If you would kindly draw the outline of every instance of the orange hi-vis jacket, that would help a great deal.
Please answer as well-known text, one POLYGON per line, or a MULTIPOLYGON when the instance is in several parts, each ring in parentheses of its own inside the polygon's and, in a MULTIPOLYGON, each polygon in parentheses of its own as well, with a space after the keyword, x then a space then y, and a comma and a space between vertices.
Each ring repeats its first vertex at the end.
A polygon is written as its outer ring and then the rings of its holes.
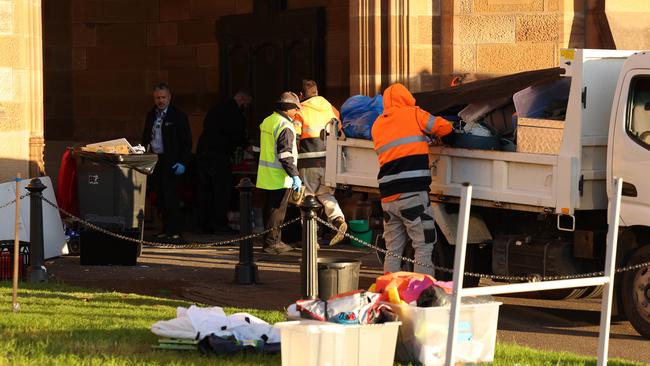
POLYGON ((397 83, 390 86, 385 90, 383 96, 384 112, 375 120, 371 132, 380 167, 378 178, 380 193, 382 198, 409 192, 428 191, 431 183, 431 174, 429 168, 429 140, 427 135, 444 136, 452 132, 452 124, 443 118, 434 116, 416 106, 414 96, 401 84, 397 83))
POLYGON ((322 132, 330 121, 338 119, 336 111, 326 99, 320 96, 314 96, 301 102, 302 106, 300 114, 297 116, 296 121, 301 122, 299 128, 297 128, 300 137, 298 161, 300 167, 311 167, 320 165, 324 166, 325 152, 324 134, 322 132))

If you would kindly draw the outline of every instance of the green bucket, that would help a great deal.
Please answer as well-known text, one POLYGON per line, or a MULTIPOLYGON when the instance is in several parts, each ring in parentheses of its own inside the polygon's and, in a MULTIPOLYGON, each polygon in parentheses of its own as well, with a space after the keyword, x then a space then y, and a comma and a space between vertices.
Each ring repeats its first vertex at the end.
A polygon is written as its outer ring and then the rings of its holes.
MULTIPOLYGON (((372 237, 373 233, 369 226, 368 220, 349 220, 348 223, 348 233, 352 236, 367 243, 372 244, 372 237)), ((356 247, 365 247, 362 244, 354 240, 350 239, 351 244, 356 247)))

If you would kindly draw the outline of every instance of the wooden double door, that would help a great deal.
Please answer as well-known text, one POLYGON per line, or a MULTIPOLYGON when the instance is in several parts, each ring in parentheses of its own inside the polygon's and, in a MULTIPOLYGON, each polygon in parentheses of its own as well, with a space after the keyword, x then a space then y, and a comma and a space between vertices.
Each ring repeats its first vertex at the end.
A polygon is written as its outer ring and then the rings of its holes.
POLYGON ((325 21, 323 8, 314 8, 286 10, 283 0, 259 0, 254 2, 254 12, 250 14, 222 17, 217 24, 217 32, 220 50, 220 64, 221 92, 228 96, 242 88, 249 90, 254 98, 249 112, 248 125, 249 136, 259 139, 259 123, 273 111, 275 103, 282 92, 289 90, 296 92, 300 91, 302 79, 312 79, 324 87, 324 47, 325 21))

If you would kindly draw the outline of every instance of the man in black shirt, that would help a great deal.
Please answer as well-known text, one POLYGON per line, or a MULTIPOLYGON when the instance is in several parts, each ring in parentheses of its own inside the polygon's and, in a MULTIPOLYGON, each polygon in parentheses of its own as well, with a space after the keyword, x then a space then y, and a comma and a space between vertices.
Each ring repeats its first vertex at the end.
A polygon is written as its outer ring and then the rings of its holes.
POLYGON ((178 194, 177 190, 180 182, 180 178, 184 173, 191 155, 192 143, 191 132, 187 116, 184 112, 170 104, 171 100, 171 93, 167 84, 160 83, 153 89, 154 106, 147 114, 141 142, 149 151, 158 154, 158 161, 153 174, 154 187, 157 194, 158 207, 162 210, 163 218, 163 232, 157 235, 157 239, 167 239, 178 240, 182 229, 178 194))
POLYGON ((216 105, 209 110, 204 120, 204 128, 197 145, 197 153, 199 180, 198 222, 200 232, 209 233, 217 232, 224 233, 231 233, 232 231, 228 226, 227 214, 231 201, 231 196, 233 185, 231 158, 233 153, 237 147, 244 147, 248 144, 245 126, 246 120, 243 111, 252 103, 252 98, 248 92, 240 90, 231 98, 216 105))

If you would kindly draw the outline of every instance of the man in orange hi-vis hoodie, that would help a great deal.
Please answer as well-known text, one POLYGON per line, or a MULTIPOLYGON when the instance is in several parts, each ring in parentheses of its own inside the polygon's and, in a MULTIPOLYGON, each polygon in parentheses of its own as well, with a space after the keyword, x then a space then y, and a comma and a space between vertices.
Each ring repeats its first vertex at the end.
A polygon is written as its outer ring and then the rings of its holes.
MULTIPOLYGON (((401 84, 397 83, 388 87, 383 94, 384 111, 375 121, 372 128, 372 136, 380 167, 378 180, 384 214, 384 238, 388 250, 401 256, 405 248, 407 236, 412 240, 416 261, 422 264, 416 264, 414 268, 415 272, 433 274, 433 264, 431 256, 437 237, 433 212, 429 198, 429 187, 432 181, 429 166, 429 135, 441 137, 451 133, 452 127, 450 122, 440 117, 433 116, 415 105, 415 97, 401 84)), ((401 271, 401 259, 386 255, 384 265, 384 271, 392 272, 401 271)))

